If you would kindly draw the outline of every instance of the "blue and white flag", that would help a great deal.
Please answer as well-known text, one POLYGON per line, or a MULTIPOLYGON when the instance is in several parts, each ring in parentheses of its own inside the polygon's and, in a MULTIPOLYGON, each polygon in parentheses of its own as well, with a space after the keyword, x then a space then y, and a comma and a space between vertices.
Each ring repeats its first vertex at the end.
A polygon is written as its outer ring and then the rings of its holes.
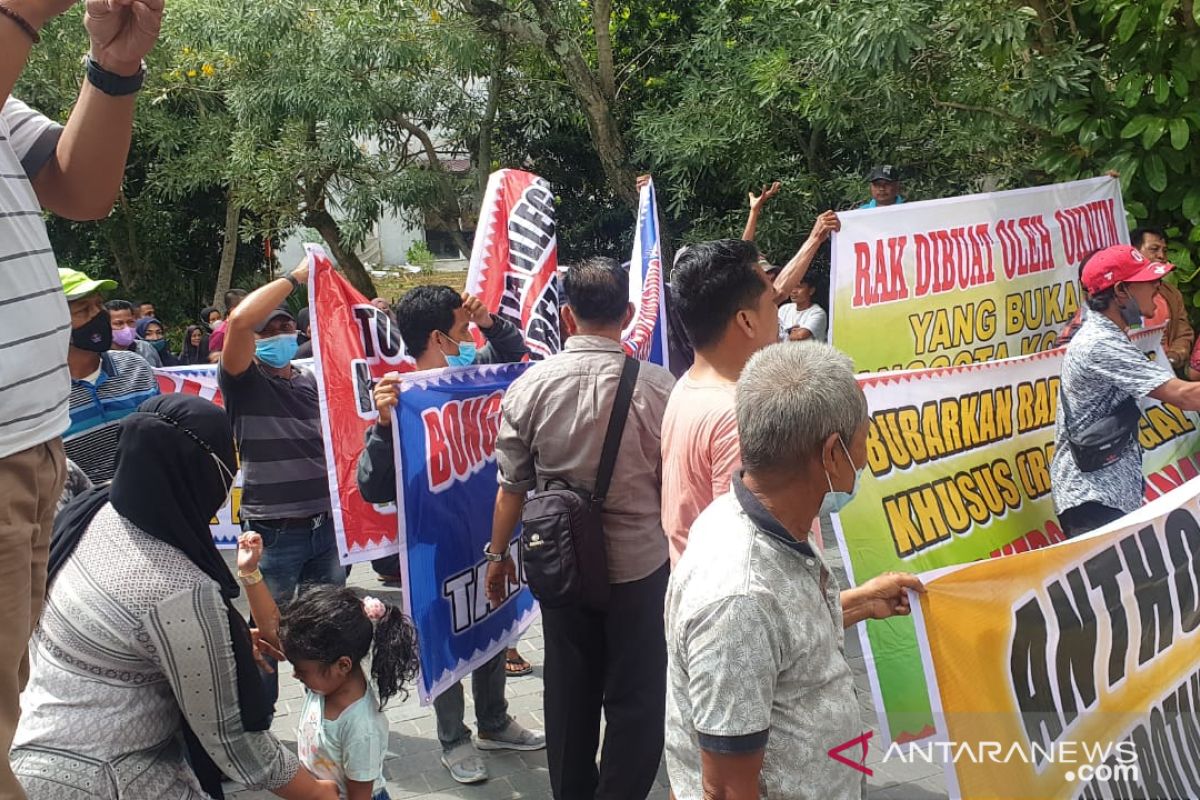
POLYGON ((518 580, 501 606, 493 608, 486 597, 484 547, 490 540, 497 483, 495 448, 500 422, 500 403, 511 382, 530 366, 526 363, 439 369, 403 375, 393 433, 395 440, 400 553, 405 609, 418 631, 420 661, 419 696, 424 705, 500 652, 536 618, 537 605, 525 583, 517 535, 510 549, 518 570, 518 580))
POLYGON ((649 180, 640 190, 639 206, 629 271, 629 297, 636 310, 630 325, 623 331, 623 344, 628 354, 669 369, 667 338, 666 294, 662 264, 656 196, 653 181, 649 180))

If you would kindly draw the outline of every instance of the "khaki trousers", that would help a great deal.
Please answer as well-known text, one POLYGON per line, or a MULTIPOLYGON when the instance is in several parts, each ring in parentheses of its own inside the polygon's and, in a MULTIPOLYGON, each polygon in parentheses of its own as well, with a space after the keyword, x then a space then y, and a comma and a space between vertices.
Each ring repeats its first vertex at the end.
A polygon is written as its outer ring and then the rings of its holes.
POLYGON ((42 609, 46 588, 46 576, 50 537, 57 504, 65 481, 65 458, 61 439, 51 441, 0 459, 0 754, 0 800, 24 800, 25 795, 11 770, 8 755, 20 716, 20 694, 28 678, 28 642, 42 609))

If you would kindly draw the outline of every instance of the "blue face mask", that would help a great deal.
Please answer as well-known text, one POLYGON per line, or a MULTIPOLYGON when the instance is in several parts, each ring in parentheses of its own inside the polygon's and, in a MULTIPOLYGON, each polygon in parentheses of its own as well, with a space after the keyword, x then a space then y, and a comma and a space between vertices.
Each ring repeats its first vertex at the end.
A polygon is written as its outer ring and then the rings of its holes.
MULTIPOLYGON (((829 490, 823 499, 820 509, 820 515, 837 513, 850 503, 857 491, 861 474, 865 466, 863 467, 855 467, 855 475, 854 482, 849 492, 833 489, 831 478, 826 470, 826 474, 829 490)), ((853 461, 843 440, 839 438, 839 442, 850 464, 854 466, 853 461)))
POLYGON ((166 339, 154 340, 149 342, 155 350, 160 353, 164 352, 166 347, 168 343, 166 339))
POLYGON ((455 355, 445 356, 448 366, 458 367, 474 365, 477 355, 477 349, 474 341, 469 339, 462 342, 457 342, 447 334, 445 335, 458 345, 458 353, 455 355))
POLYGON ((274 368, 282 368, 290 363, 298 348, 297 335, 293 332, 257 340, 255 354, 260 361, 274 368))

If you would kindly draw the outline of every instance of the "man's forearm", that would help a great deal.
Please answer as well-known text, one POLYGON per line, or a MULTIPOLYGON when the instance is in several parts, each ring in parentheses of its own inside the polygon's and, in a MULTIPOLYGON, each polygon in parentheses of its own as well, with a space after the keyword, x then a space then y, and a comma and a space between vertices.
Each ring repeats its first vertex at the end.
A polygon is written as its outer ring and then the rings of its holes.
POLYGON ((810 236, 787 264, 776 278, 774 284, 776 301, 786 299, 804 276, 820 248, 822 242, 810 236))
MULTIPOLYGON (((0 89, 3 93, 1 103, 9 97, 25 66, 33 45, 33 40, 15 20, 0 16, 0 89)), ((36 28, 41 28, 45 21, 41 16, 42 12, 36 0, 10 0, 4 5, 13 12, 19 15, 36 28)))
POLYGON ((82 220, 102 218, 110 212, 120 190, 131 140, 136 94, 115 97, 100 91, 84 77, 80 93, 52 158, 38 175, 34 183, 43 206, 63 217, 82 220))
POLYGON ((525 499, 524 494, 514 493, 501 488, 497 492, 493 521, 493 529, 490 547, 490 552, 499 554, 505 552, 511 542, 512 537, 519 522, 525 499))
POLYGON ((756 207, 752 207, 749 213, 742 237, 743 241, 755 241, 757 223, 760 215, 760 209, 756 207))
POLYGON ((843 628, 847 629, 869 618, 864 596, 859 588, 842 590, 840 597, 843 614, 843 628))

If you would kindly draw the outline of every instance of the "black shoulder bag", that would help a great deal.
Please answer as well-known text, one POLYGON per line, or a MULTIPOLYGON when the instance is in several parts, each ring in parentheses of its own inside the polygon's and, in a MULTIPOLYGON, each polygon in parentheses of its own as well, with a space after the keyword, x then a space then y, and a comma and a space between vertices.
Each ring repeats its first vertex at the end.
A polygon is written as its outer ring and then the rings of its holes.
POLYGON ((1076 435, 1072 434, 1072 412, 1064 390, 1060 383, 1060 396, 1063 407, 1067 441, 1072 455, 1080 471, 1085 473, 1097 471, 1118 461, 1121 455, 1132 442, 1137 433, 1141 414, 1138 404, 1131 396, 1119 404, 1112 413, 1101 418, 1076 435))
POLYGON ((609 595, 606 544, 601 513, 610 482, 629 410, 639 368, 639 360, 626 356, 605 437, 595 488, 590 492, 572 487, 561 481, 551 481, 543 491, 535 492, 525 503, 522 515, 524 533, 522 551, 525 576, 531 590, 540 603, 547 608, 558 608, 576 605, 595 610, 605 610, 609 595))

